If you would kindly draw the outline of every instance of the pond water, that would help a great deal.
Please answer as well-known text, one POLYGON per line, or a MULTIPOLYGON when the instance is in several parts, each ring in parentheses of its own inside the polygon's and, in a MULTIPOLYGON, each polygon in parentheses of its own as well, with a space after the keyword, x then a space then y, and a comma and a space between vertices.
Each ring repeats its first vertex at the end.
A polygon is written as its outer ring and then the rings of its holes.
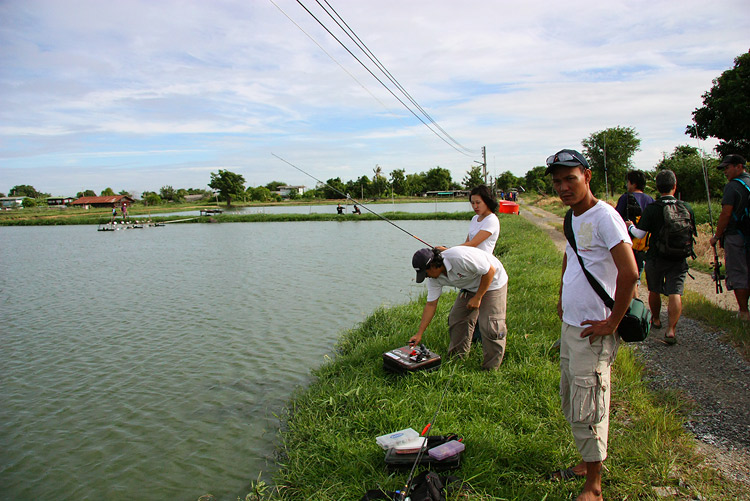
MULTIPOLYGON (((390 212, 426 213, 445 212, 468 212, 472 211, 469 200, 453 201, 442 201, 435 198, 433 201, 413 203, 398 203, 392 204, 384 203, 360 205, 361 213, 368 213, 368 208, 373 212, 380 214, 386 214, 390 212)), ((313 213, 336 214, 337 204, 319 204, 317 205, 283 205, 239 207, 226 210, 226 205, 219 205, 225 213, 238 214, 309 214, 313 213)), ((199 216, 199 210, 166 213, 154 213, 154 216, 199 216)), ((347 215, 353 212, 353 204, 342 204, 347 215)), ((139 208, 138 214, 142 213, 139 208)))
MULTIPOLYGON (((310 371, 324 361, 342 330, 352 327, 380 305, 402 303, 421 294, 424 286, 415 284, 410 259, 421 243, 382 221, 339 222, 182 224, 114 232, 97 232, 95 226, 30 227, 0 227, 0 402, 0 499, 96 499, 194 500, 209 491, 223 501, 244 497, 251 481, 271 473, 280 415, 292 392, 309 381, 310 371)), ((464 241, 469 221, 399 221, 399 225, 433 245, 453 245, 464 241)), ((404 325, 404 342, 417 328, 404 325)))

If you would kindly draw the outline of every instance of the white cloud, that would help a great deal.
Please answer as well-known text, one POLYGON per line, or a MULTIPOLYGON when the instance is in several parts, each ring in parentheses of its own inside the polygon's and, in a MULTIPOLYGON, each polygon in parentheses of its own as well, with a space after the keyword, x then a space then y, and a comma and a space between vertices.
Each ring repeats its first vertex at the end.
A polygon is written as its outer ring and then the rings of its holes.
MULTIPOLYGON (((60 193, 95 185, 155 190, 164 184, 198 188, 209 181, 207 172, 220 167, 238 169, 255 186, 276 179, 298 184, 315 184, 269 156, 272 150, 325 179, 338 176, 345 180, 371 174, 374 164, 416 172, 439 165, 450 169, 458 181, 474 160, 454 151, 417 121, 292 0, 275 2, 363 85, 355 82, 268 1, 100 1, 10 0, 0 7, 0 192, 16 184, 31 184, 43 191, 60 193)), ((652 168, 663 152, 693 141, 682 133, 703 93, 748 45, 725 25, 748 25, 750 12, 744 1, 717 1, 708 10, 702 2, 633 1, 560 3, 548 0, 516 3, 486 1, 358 0, 333 5, 404 87, 456 140, 475 151, 486 145, 490 167, 522 174, 558 148, 575 147, 592 132, 617 125, 636 127, 643 145, 635 160, 640 168, 652 168)))

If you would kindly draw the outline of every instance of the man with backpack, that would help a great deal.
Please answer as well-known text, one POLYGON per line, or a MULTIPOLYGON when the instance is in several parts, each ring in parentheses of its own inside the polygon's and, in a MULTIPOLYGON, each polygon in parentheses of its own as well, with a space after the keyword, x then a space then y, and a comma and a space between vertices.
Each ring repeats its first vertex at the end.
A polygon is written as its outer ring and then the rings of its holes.
POLYGON ((750 202, 750 175, 746 172, 745 159, 741 156, 736 154, 726 155, 718 168, 723 170, 728 181, 724 189, 722 201, 722 210, 719 216, 715 234, 709 239, 712 246, 721 241, 725 251, 726 267, 726 284, 728 290, 733 290, 739 307, 739 317, 744 320, 750 320, 750 314, 748 310, 748 300, 750 288, 750 212, 748 206, 750 202))
MULTIPOLYGON (((649 195, 643 192, 646 185, 646 176, 644 172, 639 170, 630 170, 626 175, 626 193, 621 196, 618 200, 615 208, 624 221, 631 221, 638 222, 645 207, 654 202, 653 198, 649 195)), ((633 239, 633 251, 638 268, 639 277, 638 286, 640 283, 640 277, 643 270, 648 239, 645 237, 641 239, 633 239)), ((634 293, 635 298, 637 295, 637 284, 634 293)))
POLYGON ((677 182, 674 172, 670 170, 661 170, 656 177, 657 189, 661 196, 653 203, 646 207, 637 225, 627 222, 630 235, 639 238, 645 237, 647 233, 651 234, 649 248, 646 257, 645 269, 649 292, 648 304, 652 314, 652 327, 660 329, 661 294, 668 296, 668 328, 665 333, 664 342, 670 346, 676 343, 675 330, 682 311, 681 297, 684 290, 684 283, 688 270, 687 257, 695 257, 693 250, 694 236, 697 235, 693 210, 688 204, 674 197, 677 182))

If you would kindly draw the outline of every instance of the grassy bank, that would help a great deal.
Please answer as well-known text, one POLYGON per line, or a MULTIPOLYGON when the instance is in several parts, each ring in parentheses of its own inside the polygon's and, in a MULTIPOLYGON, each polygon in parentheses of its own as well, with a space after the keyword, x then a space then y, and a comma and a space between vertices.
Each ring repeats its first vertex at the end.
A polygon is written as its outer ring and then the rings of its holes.
MULTIPOLYGON (((338 355, 315 372, 316 380, 293 398, 282 434, 281 468, 275 477, 277 488, 261 497, 277 499, 322 500, 359 499, 365 490, 380 487, 389 491, 402 487, 409 472, 390 473, 384 466, 384 452, 375 443, 375 436, 408 427, 420 430, 433 416, 444 389, 448 393, 431 431, 436 434, 457 433, 465 437, 466 449, 458 475, 471 487, 471 499, 570 499, 580 491, 582 481, 557 484, 543 479, 548 471, 575 463, 579 457, 559 407, 559 374, 557 354, 549 349, 559 333, 559 321, 555 314, 561 257, 544 233, 521 218, 502 217, 497 253, 509 272, 507 356, 501 369, 493 374, 480 371, 480 350, 474 349, 466 361, 447 361, 439 371, 395 378, 382 372, 382 352, 405 343, 417 328, 424 300, 375 312, 355 329, 343 334, 336 348, 338 355)), ((613 372, 613 393, 610 434, 610 454, 604 475, 605 496, 609 499, 655 498, 653 486, 671 487, 682 496, 721 499, 748 496, 750 492, 702 466, 689 437, 682 429, 682 404, 675 394, 651 394, 642 381, 642 368, 627 345, 620 350, 613 372)), ((442 297, 437 314, 423 340, 440 354, 447 351, 447 317, 454 295, 442 297)), ((413 279, 407 269, 404 282, 413 279)))

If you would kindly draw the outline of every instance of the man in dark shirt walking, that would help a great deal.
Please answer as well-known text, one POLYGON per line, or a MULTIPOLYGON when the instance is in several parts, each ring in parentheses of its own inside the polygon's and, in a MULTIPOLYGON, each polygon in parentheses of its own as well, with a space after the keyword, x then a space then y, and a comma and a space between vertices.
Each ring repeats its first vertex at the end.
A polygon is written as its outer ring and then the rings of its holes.
POLYGON ((748 309, 748 299, 750 295, 750 235, 742 235, 737 226, 745 207, 747 207, 750 194, 750 176, 746 170, 746 161, 741 155, 732 154, 725 157, 718 168, 723 170, 728 181, 724 189, 722 201, 722 211, 719 216, 715 234, 709 239, 712 246, 721 240, 725 253, 727 275, 726 282, 727 290, 733 290, 739 307, 739 318, 750 322, 750 313, 748 309))
POLYGON ((687 238, 690 239, 689 252, 692 253, 692 236, 697 235, 693 210, 689 205, 675 198, 677 182, 674 172, 670 170, 661 170, 656 177, 657 189, 661 195, 656 201, 646 207, 638 223, 634 226, 630 221, 626 222, 631 236, 642 239, 647 233, 651 233, 649 249, 646 255, 645 269, 649 292, 648 300, 653 319, 651 324, 656 328, 661 328, 660 314, 662 294, 668 296, 668 328, 665 333, 664 342, 671 345, 676 343, 675 330, 682 311, 681 297, 684 291, 684 284, 688 269, 687 256, 667 255, 660 243, 665 237, 662 230, 667 223, 664 214, 666 205, 682 205, 689 212, 690 218, 687 238))

